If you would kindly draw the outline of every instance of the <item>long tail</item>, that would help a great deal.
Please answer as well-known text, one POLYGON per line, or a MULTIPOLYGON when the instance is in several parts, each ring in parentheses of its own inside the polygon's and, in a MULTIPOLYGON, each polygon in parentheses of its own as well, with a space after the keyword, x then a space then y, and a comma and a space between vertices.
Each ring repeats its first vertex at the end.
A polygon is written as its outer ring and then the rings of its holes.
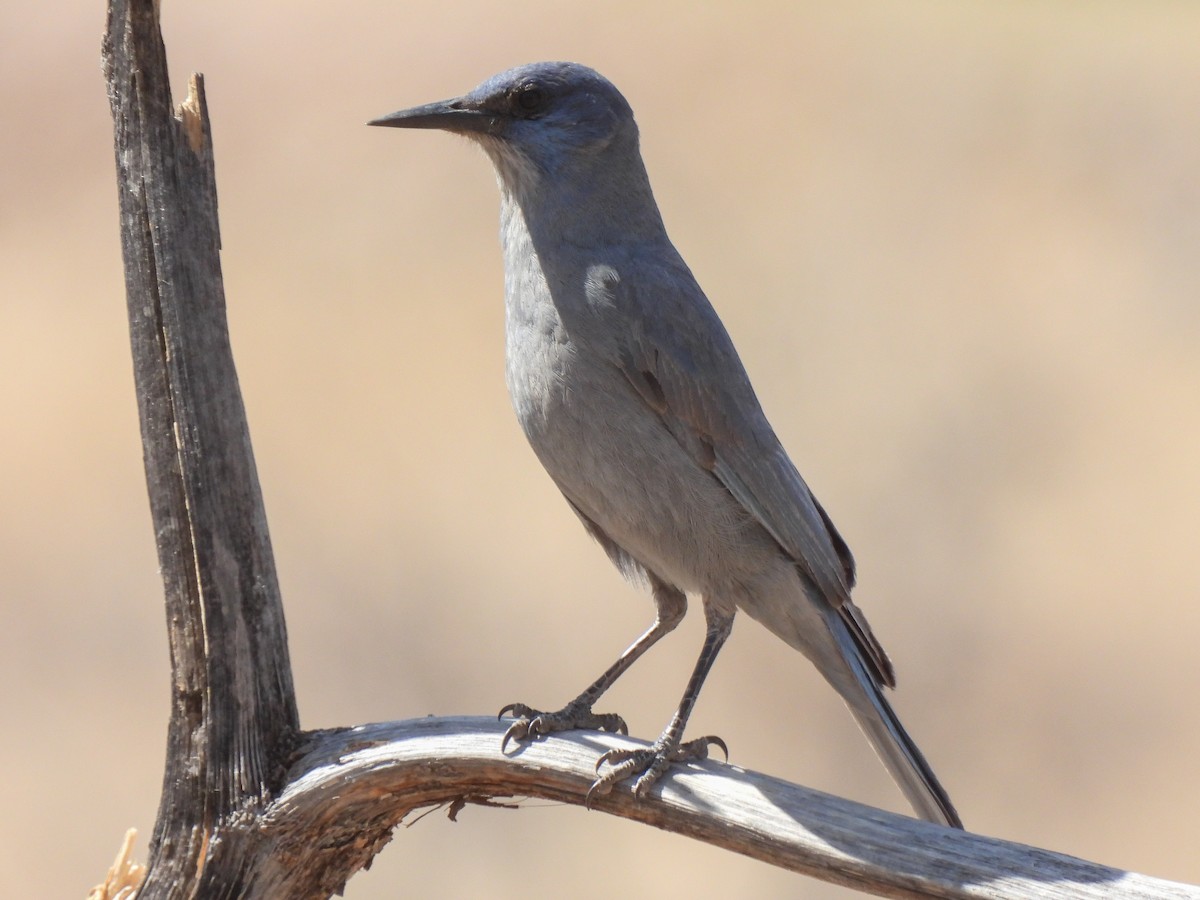
POLYGON ((918 814, 926 820, 961 829, 963 824, 948 796, 923 755, 906 731, 882 693, 883 686, 877 674, 878 668, 864 659, 864 650, 843 617, 834 614, 826 618, 845 666, 832 666, 842 671, 828 671, 826 666, 818 666, 828 681, 837 689, 879 757, 918 814))

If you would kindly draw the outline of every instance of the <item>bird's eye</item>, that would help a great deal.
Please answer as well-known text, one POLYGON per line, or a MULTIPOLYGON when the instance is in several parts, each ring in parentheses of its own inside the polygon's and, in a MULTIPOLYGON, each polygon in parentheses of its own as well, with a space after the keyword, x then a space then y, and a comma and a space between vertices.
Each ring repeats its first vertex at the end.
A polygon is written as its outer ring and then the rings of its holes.
POLYGON ((545 93, 538 85, 530 83, 525 85, 518 90, 515 99, 518 108, 526 113, 536 112, 545 102, 545 93))

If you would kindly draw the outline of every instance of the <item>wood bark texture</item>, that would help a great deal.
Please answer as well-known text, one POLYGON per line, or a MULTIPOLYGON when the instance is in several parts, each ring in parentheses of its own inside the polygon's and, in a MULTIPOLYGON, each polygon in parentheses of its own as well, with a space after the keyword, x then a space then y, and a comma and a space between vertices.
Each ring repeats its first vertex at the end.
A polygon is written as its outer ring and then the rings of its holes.
POLYGON ((177 115, 173 109, 155 3, 118 0, 110 4, 103 52, 113 117, 128 315, 149 497, 165 594, 172 675, 167 763, 144 895, 168 895, 165 886, 182 884, 199 872, 198 896, 235 896, 238 876, 223 876, 220 885, 209 884, 209 872, 233 873, 241 866, 221 856, 239 851, 237 844, 214 840, 219 824, 249 815, 282 786, 285 767, 299 730, 282 610, 263 506, 226 326, 212 146, 202 81, 197 75, 177 115))

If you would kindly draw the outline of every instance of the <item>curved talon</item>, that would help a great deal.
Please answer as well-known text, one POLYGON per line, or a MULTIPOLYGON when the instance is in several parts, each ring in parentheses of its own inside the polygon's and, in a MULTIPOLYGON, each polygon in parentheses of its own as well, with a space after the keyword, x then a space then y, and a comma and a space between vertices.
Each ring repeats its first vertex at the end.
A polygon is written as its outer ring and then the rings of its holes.
POLYGON ((529 718, 538 712, 522 703, 510 703, 502 708, 497 715, 498 720, 509 714, 517 718, 529 718))
POLYGON ((718 735, 706 735, 705 736, 691 740, 679 746, 673 753, 673 758, 679 760, 699 760, 708 759, 708 746, 715 745, 722 750, 727 763, 729 758, 729 753, 727 745, 718 735))
POLYGON ((520 741, 529 734, 529 721, 525 719, 517 719, 506 731, 502 738, 501 747, 501 753, 503 754, 509 741, 512 740, 520 741))
POLYGON ((607 795, 611 790, 611 784, 607 783, 601 779, 597 779, 590 787, 585 797, 585 809, 591 810, 594 797, 607 795))
POLYGON ((606 763, 614 766, 618 764, 626 761, 638 753, 646 751, 631 750, 619 748, 613 748, 606 751, 599 756, 595 764, 594 770, 599 773, 600 767, 606 763))

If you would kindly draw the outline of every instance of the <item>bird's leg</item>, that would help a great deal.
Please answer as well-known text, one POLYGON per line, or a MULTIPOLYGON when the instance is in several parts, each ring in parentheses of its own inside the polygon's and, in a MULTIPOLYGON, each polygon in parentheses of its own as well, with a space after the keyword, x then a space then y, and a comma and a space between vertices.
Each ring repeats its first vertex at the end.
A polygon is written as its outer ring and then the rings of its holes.
POLYGON ((627 733, 627 727, 622 717, 614 713, 597 714, 592 711, 592 706, 632 664, 660 639, 675 628, 683 618, 686 610, 686 597, 682 592, 651 575, 651 582, 657 611, 654 623, 594 682, 564 708, 556 712, 544 712, 521 703, 510 704, 501 710, 500 716, 510 713, 517 718, 507 730, 502 740, 502 753, 509 740, 521 740, 572 729, 588 729, 627 733))
POLYGON ((723 740, 711 734, 685 742, 681 741, 688 720, 703 684, 721 647, 728 637, 732 628, 733 614, 717 610, 705 603, 707 627, 705 641, 678 708, 667 727, 650 748, 633 750, 613 749, 602 754, 595 765, 598 772, 605 763, 610 768, 594 782, 588 793, 589 803, 593 796, 608 793, 613 784, 636 775, 633 791, 640 798, 675 762, 707 758, 709 745, 719 746, 728 758, 728 750, 723 740))

